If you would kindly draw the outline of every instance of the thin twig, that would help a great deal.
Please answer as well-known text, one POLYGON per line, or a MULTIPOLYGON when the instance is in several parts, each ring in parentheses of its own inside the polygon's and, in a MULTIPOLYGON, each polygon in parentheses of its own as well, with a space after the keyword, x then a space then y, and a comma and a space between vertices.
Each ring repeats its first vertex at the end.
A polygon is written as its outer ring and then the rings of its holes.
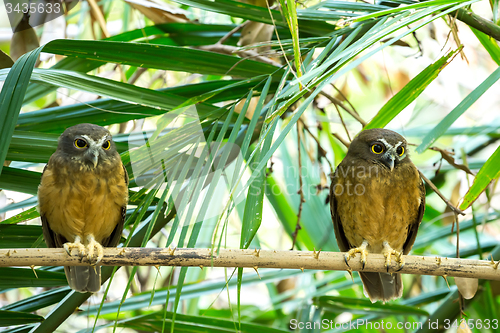
POLYGON ((219 40, 216 44, 224 44, 228 39, 245 26, 251 21, 246 21, 241 24, 237 26, 230 31, 219 40))
POLYGON ((231 55, 236 54, 242 58, 242 60, 251 59, 278 67, 281 67, 281 64, 267 57, 261 55, 254 51, 250 50, 242 50, 238 47, 230 45, 215 44, 211 45, 204 45, 197 47, 199 49, 212 52, 231 55))
MULTIPOLYGON (((243 249, 220 249, 216 254, 210 249, 184 248, 174 249, 166 248, 104 248, 104 256, 100 264, 104 266, 158 266, 225 267, 273 268, 288 269, 346 270, 345 253, 335 252, 291 251, 243 249)), ((500 280, 500 272, 491 261, 485 260, 446 258, 438 258, 434 256, 407 256, 402 256, 405 264, 399 273, 410 274, 477 278, 481 279, 500 280)), ((27 248, 25 249, 0 249, 0 267, 19 266, 89 266, 86 260, 82 261, 74 250, 74 256, 69 256, 63 248, 27 248)), ((350 260, 349 265, 353 271, 380 272, 386 272, 385 257, 381 254, 374 254, 370 253, 367 257, 367 261, 364 270, 358 256, 350 260)), ((399 269, 399 263, 393 261, 390 268, 390 272, 394 272, 399 269)))
POLYGON ((331 85, 337 92, 349 105, 352 109, 352 110, 355 114, 359 116, 359 114, 356 109, 346 96, 345 96, 341 90, 336 87, 332 82, 331 85))
POLYGON ((318 139, 310 130, 308 126, 299 118, 298 122, 299 121, 302 124, 304 128, 313 139, 316 143, 318 148, 318 152, 319 156, 324 158, 328 164, 330 168, 330 171, 333 172, 334 170, 333 166, 330 161, 326 156, 327 152, 322 147, 318 139))
POLYGON ((333 136, 338 140, 347 148, 349 148, 350 144, 350 143, 344 140, 341 136, 336 133, 332 133, 333 136))
POLYGON ((357 113, 352 110, 351 110, 344 105, 340 100, 322 91, 320 91, 320 94, 329 99, 334 105, 338 105, 339 106, 343 109, 364 126, 367 124, 357 113))
POLYGON ((423 173, 419 170, 420 177, 426 182, 429 186, 446 204, 455 214, 465 215, 465 213, 461 210, 453 205, 439 190, 423 173))
POLYGON ((304 204, 305 200, 303 192, 303 183, 301 173, 302 164, 301 161, 301 148, 300 131, 299 124, 296 125, 297 129, 297 133, 298 153, 298 157, 299 189, 297 193, 300 195, 300 200, 298 212, 297 217, 297 221, 296 225, 295 230, 292 234, 292 237, 293 241, 291 250, 293 250, 295 245, 299 230, 301 229, 300 222, 303 206, 303 202, 304 204))
POLYGON ((334 104, 335 107, 339 116, 341 123, 342 124, 347 136, 349 141, 353 141, 352 140, 350 136, 349 132, 345 123, 342 116, 337 104, 334 104))
POLYGON ((456 44, 460 49, 460 53, 462 60, 465 60, 469 66, 469 62, 463 50, 463 49, 464 48, 459 46, 463 45, 460 40, 460 38, 458 34, 458 27, 456 23, 456 20, 458 15, 458 11, 454 13, 454 15, 449 14, 448 16, 449 20, 449 26, 456 44))

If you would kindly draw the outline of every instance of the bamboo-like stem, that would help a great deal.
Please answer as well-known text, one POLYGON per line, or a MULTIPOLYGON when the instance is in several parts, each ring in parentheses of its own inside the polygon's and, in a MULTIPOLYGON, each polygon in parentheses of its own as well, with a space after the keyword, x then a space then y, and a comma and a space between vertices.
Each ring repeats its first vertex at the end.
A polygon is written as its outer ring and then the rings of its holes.
POLYGON ((500 27, 493 22, 483 18, 476 14, 465 9, 461 8, 454 12, 449 14, 452 16, 456 16, 457 19, 474 28, 499 41, 500 41, 500 27))
MULTIPOLYGON (((301 269, 328 270, 349 270, 358 271, 362 270, 358 255, 349 261, 349 267, 345 264, 344 253, 338 252, 294 251, 262 250, 221 249, 218 254, 212 254, 211 249, 199 249, 141 248, 105 248, 103 260, 98 264, 105 266, 182 266, 209 267, 231 267, 301 269)), ((405 265, 398 273, 411 274, 462 277, 495 280, 500 280, 500 271, 497 264, 491 261, 423 256, 403 256, 405 265)), ((74 250, 74 256, 69 256, 64 249, 0 249, 0 267, 11 266, 80 266, 89 265, 85 260, 81 261, 74 250)), ((370 272, 387 272, 384 265, 385 257, 381 254, 369 254, 367 262, 363 271, 370 272)), ((399 267, 394 259, 388 272, 396 272, 399 267)))

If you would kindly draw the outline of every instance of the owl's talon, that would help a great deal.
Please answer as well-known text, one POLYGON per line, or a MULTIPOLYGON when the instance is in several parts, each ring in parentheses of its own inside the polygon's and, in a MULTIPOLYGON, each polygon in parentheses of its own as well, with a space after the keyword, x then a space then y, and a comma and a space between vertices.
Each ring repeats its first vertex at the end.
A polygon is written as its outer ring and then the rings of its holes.
POLYGON ((81 240, 79 236, 75 236, 74 242, 70 243, 70 242, 63 244, 63 247, 68 255, 71 256, 71 251, 76 248, 78 250, 78 254, 80 258, 83 258, 86 254, 86 250, 84 246, 81 242, 81 240))
POLYGON ((350 268, 350 264, 349 266, 348 262, 350 259, 350 257, 347 253, 345 256, 344 254, 344 259, 346 265, 348 265, 346 266, 350 268))
POLYGON ((355 257, 356 253, 360 253, 360 261, 362 265, 362 269, 364 269, 367 261, 367 256, 368 252, 366 249, 368 245, 368 241, 364 240, 360 247, 350 249, 345 255, 344 258, 346 265, 349 267, 348 261, 352 258, 355 257))
POLYGON ((399 264, 399 269, 398 267, 397 272, 401 271, 405 265, 405 263, 402 256, 403 254, 401 252, 397 252, 399 253, 397 260, 397 261, 399 264))
POLYGON ((402 257, 402 253, 393 249, 387 242, 383 242, 383 248, 384 246, 383 254, 385 258, 385 265, 388 273, 391 263, 391 258, 393 255, 396 259, 396 262, 399 263, 399 268, 395 271, 398 272, 404 267, 404 261, 402 257))
POLYGON ((96 241, 95 240, 93 236, 94 235, 88 235, 87 238, 87 259, 92 265, 96 265, 102 260, 103 256, 103 248, 101 244, 96 241))

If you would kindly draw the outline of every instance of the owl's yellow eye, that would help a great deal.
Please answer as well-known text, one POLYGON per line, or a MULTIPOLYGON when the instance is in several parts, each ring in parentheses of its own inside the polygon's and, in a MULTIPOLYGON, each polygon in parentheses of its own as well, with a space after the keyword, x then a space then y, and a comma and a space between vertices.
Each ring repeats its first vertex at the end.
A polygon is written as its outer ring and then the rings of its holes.
POLYGON ((111 145, 110 144, 110 140, 107 140, 107 141, 103 143, 102 148, 106 150, 110 149, 111 145))
POLYGON ((376 154, 381 154, 384 150, 384 148, 382 144, 376 143, 371 146, 371 148, 372 152, 376 154))
POLYGON ((400 146, 396 149, 396 153, 400 156, 402 156, 403 155, 405 151, 404 147, 400 146))
POLYGON ((85 148, 86 146, 87 148, 87 142, 85 140, 81 139, 76 139, 74 142, 75 147, 81 149, 85 148))

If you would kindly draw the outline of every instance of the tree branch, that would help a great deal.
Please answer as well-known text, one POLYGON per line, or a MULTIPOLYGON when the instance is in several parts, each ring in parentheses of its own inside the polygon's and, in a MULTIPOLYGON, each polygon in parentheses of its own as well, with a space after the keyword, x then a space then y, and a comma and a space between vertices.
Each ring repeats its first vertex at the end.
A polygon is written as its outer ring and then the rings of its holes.
POLYGON ((419 170, 418 169, 421 178, 426 182, 429 186, 445 203, 452 211, 455 214, 465 215, 465 213, 461 210, 453 205, 439 190, 423 173, 419 170))
POLYGON ((500 41, 500 27, 491 21, 485 19, 480 16, 473 13, 462 8, 454 12, 450 13, 450 14, 471 27, 472 27, 497 40, 500 41))
MULTIPOLYGON (((347 270, 361 271, 362 267, 358 257, 350 260, 347 268, 344 258, 344 253, 336 252, 257 250, 221 249, 218 254, 212 254, 211 249, 131 248, 104 248, 104 257, 100 264, 106 266, 182 266, 207 267, 233 267, 294 269, 347 270)), ((402 256, 406 264, 398 273, 411 274, 462 277, 496 280, 500 280, 500 273, 497 262, 482 260, 447 258, 443 258, 431 256, 402 256)), ((0 267, 11 266, 72 266, 84 266, 89 264, 80 261, 79 256, 69 256, 63 248, 58 249, 0 249, 0 267)), ((364 271, 369 272, 386 272, 384 265, 385 257, 381 254, 369 254, 364 271)), ((398 265, 394 260, 388 272, 396 272, 398 265)))

